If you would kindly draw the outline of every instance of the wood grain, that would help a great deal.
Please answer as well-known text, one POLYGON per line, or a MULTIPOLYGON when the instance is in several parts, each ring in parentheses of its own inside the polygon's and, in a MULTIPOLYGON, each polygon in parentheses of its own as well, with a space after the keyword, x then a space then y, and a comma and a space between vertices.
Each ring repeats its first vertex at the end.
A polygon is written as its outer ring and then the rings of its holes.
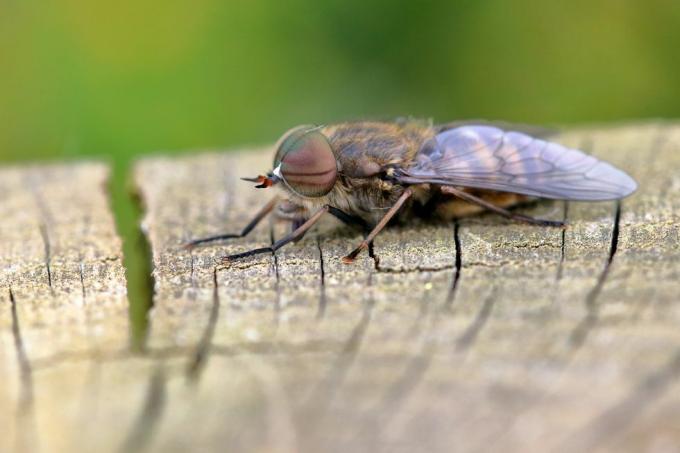
MULTIPOLYGON (((89 384, 101 371, 97 357, 122 354, 128 347, 128 309, 121 246, 109 208, 106 188, 108 169, 104 164, 85 163, 69 165, 53 165, 0 169, 0 302, 0 368, 4 383, 0 388, 0 422, 6 435, 0 436, 0 451, 68 450, 61 447, 72 446, 77 425, 89 427, 95 416, 87 411, 97 386, 89 384)), ((96 436, 103 430, 95 428, 89 431, 96 436)))
POLYGON ((139 161, 133 177, 145 208, 143 227, 152 247, 154 294, 145 353, 137 356, 129 351, 125 286, 120 249, 104 194, 105 166, 89 164, 1 170, 0 186, 2 242, 0 289, 5 289, 0 366, 8 380, 0 394, 3 410, 0 420, 14 434, 0 440, 0 450, 53 451, 404 451, 679 451, 680 439, 680 301, 680 124, 654 123, 572 129, 554 139, 584 149, 629 171, 641 183, 639 192, 620 204, 543 202, 521 208, 521 213, 569 221, 566 231, 511 223, 490 214, 462 220, 454 224, 419 222, 389 229, 378 236, 371 254, 363 253, 351 267, 339 260, 361 240, 361 234, 330 219, 296 244, 219 269, 219 256, 267 245, 287 232, 286 224, 264 222, 248 237, 186 251, 180 245, 191 239, 220 232, 237 232, 272 195, 238 179, 268 170, 272 150, 196 153, 178 158, 158 156, 139 161))
POLYGON ((148 207, 145 223, 154 253, 156 293, 150 348, 191 347, 185 371, 197 394, 187 397, 184 387, 167 387, 168 402, 157 436, 149 441, 154 450, 170 450, 200 440, 211 446, 217 437, 235 448, 286 451, 412 450, 416 449, 477 451, 502 449, 526 451, 640 448, 680 444, 679 434, 666 423, 644 429, 679 409, 674 395, 680 350, 678 290, 678 228, 680 128, 674 125, 652 124, 626 127, 584 129, 563 134, 556 140, 584 148, 630 171, 641 182, 641 192, 618 207, 616 203, 541 203, 526 209, 526 213, 570 221, 567 231, 508 223, 490 215, 462 220, 457 225, 418 223, 387 231, 376 240, 373 257, 365 254, 351 267, 338 260, 361 239, 356 231, 331 224, 272 255, 256 257, 216 271, 215 264, 222 255, 266 245, 286 232, 284 225, 263 225, 247 238, 185 252, 178 247, 186 240, 215 233, 238 231, 271 195, 238 180, 238 176, 262 173, 269 167, 271 150, 234 155, 209 153, 178 159, 157 158, 141 162, 137 169, 137 180, 148 207), (189 423, 202 427, 200 434, 188 437, 181 427, 189 423))

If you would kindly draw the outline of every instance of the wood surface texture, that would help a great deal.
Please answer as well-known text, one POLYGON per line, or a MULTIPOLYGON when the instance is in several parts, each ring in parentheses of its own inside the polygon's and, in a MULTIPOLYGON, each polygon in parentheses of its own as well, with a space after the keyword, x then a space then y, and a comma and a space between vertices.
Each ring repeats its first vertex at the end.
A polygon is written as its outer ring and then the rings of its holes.
POLYGON ((100 436, 105 440, 109 413, 100 420, 104 425, 97 425, 95 405, 104 404, 107 387, 103 373, 104 366, 100 358, 127 354, 129 331, 125 273, 123 268, 121 245, 108 204, 107 186, 108 168, 103 164, 84 163, 80 164, 0 168, 0 372, 3 382, 0 388, 0 451, 82 451, 95 445, 86 443, 100 436), (84 443, 78 444, 77 437, 82 435, 84 443))
POLYGON ((5 381, 0 393, 0 424, 10 430, 0 438, 0 451, 274 451, 278 452, 367 451, 539 451, 680 451, 680 124, 652 122, 623 126, 573 129, 552 139, 581 148, 628 171, 640 184, 640 191, 622 202, 584 203, 541 202, 518 209, 520 213, 569 221, 567 230, 516 224, 487 214, 450 223, 417 222, 388 229, 377 237, 372 253, 363 253, 352 266, 339 260, 363 238, 359 232, 330 221, 274 254, 260 255, 220 268, 215 266, 220 256, 270 244, 289 230, 286 224, 265 221, 248 237, 186 251, 180 246, 190 239, 223 232, 238 232, 274 192, 256 189, 238 177, 259 175, 271 167, 272 149, 235 153, 196 153, 182 157, 151 157, 137 163, 133 178, 145 209, 143 224, 153 255, 154 298, 144 353, 131 353, 124 268, 105 189, 107 170, 101 163, 0 169, 0 371, 5 381))

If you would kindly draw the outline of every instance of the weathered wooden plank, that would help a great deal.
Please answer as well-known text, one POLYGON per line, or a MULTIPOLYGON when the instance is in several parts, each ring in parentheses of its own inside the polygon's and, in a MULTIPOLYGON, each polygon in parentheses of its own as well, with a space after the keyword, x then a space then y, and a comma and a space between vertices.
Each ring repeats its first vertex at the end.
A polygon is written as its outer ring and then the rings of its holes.
MULTIPOLYGON (((34 166, 0 169, 0 373, 4 377, 0 390, 0 424, 4 427, 0 440, 0 451, 34 451, 38 449, 71 451, 84 437, 78 425, 93 419, 89 413, 78 411, 90 403, 93 387, 88 384, 88 375, 99 371, 95 364, 69 364, 70 359, 116 355, 128 348, 128 312, 121 246, 108 205, 106 190, 108 170, 104 164, 86 164, 34 166), (44 369, 41 364, 49 362, 64 365, 44 369)), ((105 430, 96 426, 88 432, 96 436, 105 430)))
POLYGON ((679 371, 678 232, 680 126, 672 124, 653 124, 572 131, 556 139, 586 148, 630 171, 641 182, 641 192, 623 203, 618 216, 617 204, 542 203, 522 209, 530 214, 570 220, 567 231, 512 224, 489 215, 462 220, 456 225, 422 223, 390 230, 376 240, 373 258, 365 255, 353 266, 342 265, 338 259, 360 239, 356 232, 330 225, 272 256, 259 256, 216 271, 215 264, 220 255, 266 244, 282 234, 282 227, 262 225, 250 237, 187 252, 178 246, 187 239, 223 231, 237 231, 270 196, 237 180, 238 176, 258 174, 269 166, 269 151, 238 155, 206 154, 178 159, 156 158, 143 161, 137 167, 136 180, 147 208, 145 224, 154 254, 155 304, 151 318, 150 351, 189 351, 159 374, 166 405, 154 415, 154 431, 143 442, 154 450, 179 450, 190 447, 300 451, 383 449, 392 451, 433 450, 531 450, 635 447, 641 450, 680 442, 679 432, 653 423, 680 411, 680 406, 672 393, 679 371))
POLYGON ((107 170, 101 165, 52 166, 0 171, 0 289, 5 291, 1 322, 0 370, 6 378, 0 390, 1 422, 10 433, 0 439, 0 450, 111 451, 213 449, 300 451, 363 449, 410 450, 627 450, 670 449, 677 445, 678 379, 680 368, 678 230, 680 127, 670 123, 571 131, 558 140, 585 147, 631 171, 641 183, 641 191, 618 210, 616 204, 542 203, 524 208, 527 213, 570 220, 567 231, 512 224, 488 215, 459 221, 457 225, 421 223, 391 229, 377 239, 373 256, 364 255, 354 266, 344 266, 338 259, 361 238, 356 232, 331 223, 273 256, 262 256, 215 272, 218 255, 268 243, 285 232, 283 225, 262 225, 250 238, 187 252, 178 246, 188 238, 240 228, 268 197, 236 179, 268 167, 268 151, 244 155, 208 154, 177 159, 153 158, 138 165, 135 178, 148 209, 144 224, 154 250, 155 301, 146 355, 134 356, 127 351, 127 310, 119 244, 103 191, 107 170))

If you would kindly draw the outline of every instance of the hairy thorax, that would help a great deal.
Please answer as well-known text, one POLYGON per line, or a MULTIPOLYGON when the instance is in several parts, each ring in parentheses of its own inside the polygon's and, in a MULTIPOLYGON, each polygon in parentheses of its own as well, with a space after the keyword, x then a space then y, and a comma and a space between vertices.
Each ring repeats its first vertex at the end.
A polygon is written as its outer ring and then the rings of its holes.
POLYGON ((394 123, 372 122, 343 123, 322 128, 333 148, 339 167, 338 178, 334 187, 326 196, 314 198, 305 198, 288 191, 290 201, 303 207, 309 214, 327 204, 342 210, 349 214, 360 217, 370 223, 376 223, 396 201, 406 188, 390 180, 391 172, 396 168, 408 167, 424 142, 433 136, 435 131, 428 123, 408 120, 394 123))

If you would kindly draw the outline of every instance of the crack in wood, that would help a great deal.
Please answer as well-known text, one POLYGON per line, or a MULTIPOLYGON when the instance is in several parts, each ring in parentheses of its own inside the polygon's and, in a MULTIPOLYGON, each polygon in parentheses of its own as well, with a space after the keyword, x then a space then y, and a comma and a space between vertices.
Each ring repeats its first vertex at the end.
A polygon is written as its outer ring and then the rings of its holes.
POLYGON ((38 440, 37 431, 35 425, 35 419, 33 369, 27 355, 21 331, 16 305, 16 299, 13 290, 9 287, 8 292, 11 310, 12 326, 12 332, 18 365, 19 373, 20 391, 17 403, 16 411, 18 435, 16 439, 16 451, 32 451, 38 446, 38 440))
POLYGON ((52 260, 51 251, 51 247, 49 235, 47 229, 47 227, 44 223, 39 226, 40 233, 43 241, 44 247, 44 262, 47 274, 47 281, 48 285, 54 295, 52 283, 51 258, 52 260))
POLYGON ((610 249, 608 257, 604 267, 598 278, 597 282, 587 295, 584 303, 586 310, 586 314, 580 323, 575 327, 570 336, 569 342, 573 350, 579 349, 583 344, 592 330, 596 325, 599 319, 599 312, 600 308, 597 299, 601 292, 606 282, 610 272, 613 261, 618 249, 622 205, 619 200, 616 204, 610 249))
POLYGON ((375 252, 374 244, 372 240, 368 245, 368 253, 369 257, 373 260, 374 266, 374 271, 379 272, 380 272, 380 261, 375 252))
MULTIPOLYGON (((281 303, 280 274, 278 256, 275 250, 272 249, 271 253, 272 257, 272 261, 275 277, 275 289, 274 320, 275 327, 277 332, 281 322, 282 308, 281 303)), ((270 244, 272 248, 276 241, 275 232, 275 227, 273 217, 270 217, 269 227, 270 239, 270 244)))
POLYGON ((164 409, 166 405, 166 377, 162 367, 160 365, 151 376, 148 389, 140 411, 137 418, 133 423, 128 435, 119 449, 120 453, 131 453, 144 451, 152 440, 163 414, 164 409))
POLYGON ((32 368, 27 356, 17 312, 15 295, 11 287, 9 289, 9 297, 11 309, 12 323, 12 332, 19 370, 21 386, 21 392, 20 394, 17 414, 22 415, 31 412, 33 408, 34 397, 33 380, 33 373, 32 368))
POLYGON ((320 276, 320 282, 318 303, 318 307, 316 317, 317 320, 322 320, 325 315, 327 305, 327 301, 325 281, 325 273, 324 258, 322 249, 320 236, 317 235, 316 240, 316 244, 319 256, 320 276))
POLYGON ((53 218, 42 197, 35 187, 39 185, 31 181, 29 187, 33 188, 32 190, 33 196, 41 218, 41 222, 39 226, 40 233, 44 246, 44 264, 46 269, 48 286, 52 295, 54 295, 54 291, 52 279, 51 261, 52 257, 52 250, 48 228, 49 226, 54 224, 53 218))
POLYGON ((87 299, 87 294, 84 279, 84 263, 81 255, 79 262, 79 276, 82 294, 82 299, 83 305, 86 305, 87 299))
MULTIPOLYGON (((561 235, 560 258, 556 275, 556 281, 558 282, 562 279, 563 275, 563 270, 564 264, 566 257, 566 236, 567 228, 562 228, 561 235)), ((562 220, 566 226, 567 224, 569 209, 569 201, 564 201, 563 208, 563 215, 562 220)))
POLYGON ((220 304, 219 288, 217 276, 218 270, 217 266, 213 268, 213 301, 208 321, 203 334, 187 367, 187 378, 191 381, 197 381, 206 365, 208 357, 210 353, 211 345, 220 310, 220 304))
POLYGON ((453 306, 460 280, 462 269, 462 247, 460 237, 460 222, 456 220, 453 227, 453 234, 455 250, 454 269, 453 279, 446 297, 444 308, 449 309, 453 306))
POLYGON ((195 274, 195 256, 192 250, 189 251, 190 255, 190 280, 192 288, 196 289, 197 288, 197 284, 195 274))

